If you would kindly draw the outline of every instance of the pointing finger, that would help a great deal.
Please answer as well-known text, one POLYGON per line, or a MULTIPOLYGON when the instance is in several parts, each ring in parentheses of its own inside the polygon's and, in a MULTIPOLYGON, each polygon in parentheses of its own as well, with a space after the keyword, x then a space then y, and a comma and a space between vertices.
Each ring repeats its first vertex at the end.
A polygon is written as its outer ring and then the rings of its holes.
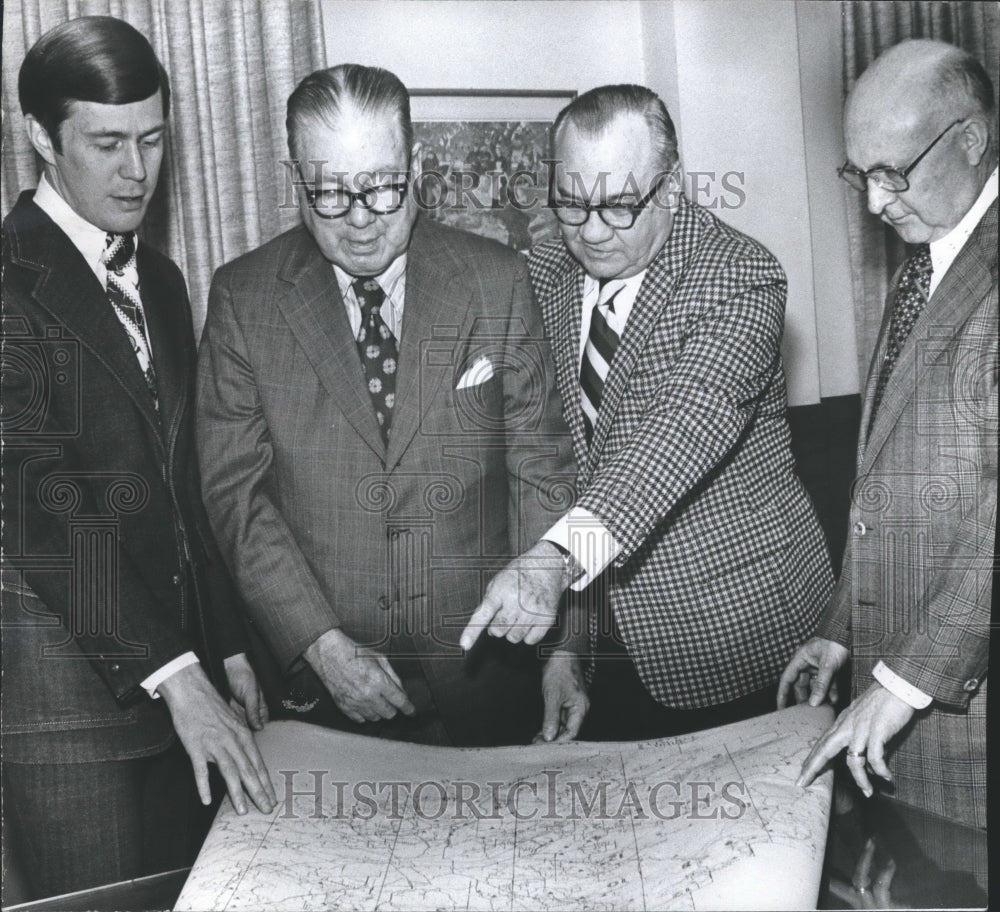
POLYGON ((493 601, 488 594, 473 613, 462 634, 460 640, 461 648, 466 651, 471 649, 479 637, 493 619, 502 606, 498 603, 493 601))

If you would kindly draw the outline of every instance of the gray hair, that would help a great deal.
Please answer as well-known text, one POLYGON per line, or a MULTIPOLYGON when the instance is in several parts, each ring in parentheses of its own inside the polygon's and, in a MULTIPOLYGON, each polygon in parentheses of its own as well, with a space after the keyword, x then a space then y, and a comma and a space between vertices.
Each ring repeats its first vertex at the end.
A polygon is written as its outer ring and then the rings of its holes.
POLYGON ((346 107, 366 114, 389 113, 396 119, 407 154, 412 146, 412 128, 408 91, 396 75, 384 69, 354 64, 342 64, 337 66, 317 71, 304 78, 292 93, 287 102, 286 125, 289 150, 293 158, 297 157, 297 140, 306 123, 317 120, 331 127, 336 127, 337 118, 346 107))

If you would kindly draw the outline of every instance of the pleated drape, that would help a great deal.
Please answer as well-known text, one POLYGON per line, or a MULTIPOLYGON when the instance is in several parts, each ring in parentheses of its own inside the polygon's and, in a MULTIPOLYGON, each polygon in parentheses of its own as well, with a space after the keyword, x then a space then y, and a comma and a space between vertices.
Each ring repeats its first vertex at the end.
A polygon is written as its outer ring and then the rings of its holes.
POLYGON ((114 15, 131 23, 150 39, 171 78, 172 102, 167 150, 158 191, 143 226, 143 238, 175 259, 188 280, 197 331, 203 326, 209 283, 215 268, 294 225, 299 220, 283 160, 288 159, 284 124, 286 99, 300 78, 326 64, 319 0, 23 0, 4 4, 3 67, 3 212, 10 211, 19 191, 37 185, 38 161, 27 139, 17 99, 17 73, 26 51, 46 30, 70 18, 85 15, 114 15))
MULTIPOLYGON (((908 38, 934 38, 960 46, 978 57, 997 86, 1000 51, 998 36, 1000 29, 1000 6, 994 2, 918 2, 910 0, 843 0, 844 98, 862 72, 887 48, 908 38)), ((889 280, 908 253, 895 231, 867 212, 865 195, 849 189, 845 184, 860 378, 866 377, 880 326, 889 280)))

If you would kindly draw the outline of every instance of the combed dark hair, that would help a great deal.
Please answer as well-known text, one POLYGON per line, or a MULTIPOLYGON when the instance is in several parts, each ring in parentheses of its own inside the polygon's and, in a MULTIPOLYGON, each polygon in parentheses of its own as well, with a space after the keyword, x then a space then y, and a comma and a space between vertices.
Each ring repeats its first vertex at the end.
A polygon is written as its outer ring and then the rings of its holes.
POLYGON ((344 108, 349 106, 364 114, 390 113, 394 116, 401 133, 407 155, 411 149, 413 133, 410 112, 409 93, 398 77, 385 69, 354 64, 343 64, 317 71, 304 78, 289 97, 287 104, 286 126, 289 150, 293 158, 297 158, 297 143, 300 132, 308 120, 319 120, 331 128, 336 127, 337 118, 344 108))
POLYGON ((74 19, 55 27, 43 35, 28 52, 20 69, 18 83, 19 100, 23 114, 33 116, 46 130, 57 152, 62 152, 58 129, 69 114, 69 106, 74 100, 119 106, 145 100, 161 91, 164 117, 169 113, 170 94, 168 77, 148 40, 130 24, 114 17, 91 16, 74 19))
POLYGON ((652 91, 646 87, 629 84, 599 86, 579 96, 562 109, 556 118, 553 129, 553 139, 557 140, 566 123, 571 123, 576 129, 588 136, 594 136, 603 132, 618 115, 632 113, 643 117, 648 124, 661 167, 665 170, 672 169, 677 163, 677 139, 675 127, 663 101, 652 91))

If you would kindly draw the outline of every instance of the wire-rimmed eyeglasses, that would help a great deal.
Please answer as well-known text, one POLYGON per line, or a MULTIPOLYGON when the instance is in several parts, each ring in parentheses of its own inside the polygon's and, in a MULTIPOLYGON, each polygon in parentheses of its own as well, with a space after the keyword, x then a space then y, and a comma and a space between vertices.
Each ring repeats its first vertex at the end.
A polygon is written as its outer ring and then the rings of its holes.
POLYGON ((846 161, 837 171, 838 176, 856 190, 866 193, 869 180, 880 188, 889 192, 902 193, 909 189, 908 176, 941 139, 955 126, 967 119, 963 117, 951 122, 907 167, 899 169, 886 166, 877 166, 864 172, 846 161))

